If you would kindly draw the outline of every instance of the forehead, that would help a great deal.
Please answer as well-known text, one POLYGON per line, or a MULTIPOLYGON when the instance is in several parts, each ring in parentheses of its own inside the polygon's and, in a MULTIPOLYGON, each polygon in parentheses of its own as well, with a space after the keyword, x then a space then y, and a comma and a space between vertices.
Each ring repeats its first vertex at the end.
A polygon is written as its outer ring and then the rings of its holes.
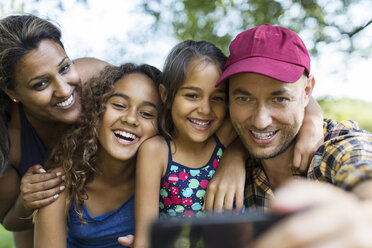
POLYGON ((183 86, 194 86, 202 88, 215 89, 224 90, 227 87, 223 84, 216 88, 215 88, 215 84, 221 75, 221 71, 215 63, 209 60, 197 58, 192 60, 187 66, 186 73, 186 77, 182 85, 183 86))
POLYGON ((117 81, 114 85, 114 93, 122 93, 126 95, 132 99, 136 99, 139 101, 150 101, 157 105, 158 97, 157 90, 155 85, 153 81, 147 76, 143 74, 139 73, 131 73, 126 75, 117 81))
POLYGON ((32 77, 47 74, 52 70, 55 70, 66 56, 64 49, 57 43, 48 39, 45 39, 40 42, 38 47, 32 50, 23 56, 16 65, 17 72, 15 75, 17 81, 22 81, 32 77))
POLYGON ((262 75, 254 73, 241 73, 231 76, 229 80, 229 92, 232 94, 244 92, 251 94, 259 95, 268 94, 272 94, 276 92, 293 92, 302 89, 302 79, 294 83, 288 83, 282 82, 272 78, 262 75))

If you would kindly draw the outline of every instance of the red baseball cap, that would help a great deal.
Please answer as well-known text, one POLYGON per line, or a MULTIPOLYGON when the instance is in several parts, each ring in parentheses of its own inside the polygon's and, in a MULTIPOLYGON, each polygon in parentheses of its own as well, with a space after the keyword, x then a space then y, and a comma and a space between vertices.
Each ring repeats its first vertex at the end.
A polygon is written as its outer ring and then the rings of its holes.
POLYGON ((261 74, 283 82, 292 83, 297 81, 304 72, 310 74, 310 57, 306 47, 300 37, 294 32, 286 28, 277 26, 273 26, 269 24, 265 24, 245 31, 239 34, 231 43, 229 47, 230 53, 224 68, 224 71, 216 84, 216 86, 226 79, 235 74, 250 72, 261 74))

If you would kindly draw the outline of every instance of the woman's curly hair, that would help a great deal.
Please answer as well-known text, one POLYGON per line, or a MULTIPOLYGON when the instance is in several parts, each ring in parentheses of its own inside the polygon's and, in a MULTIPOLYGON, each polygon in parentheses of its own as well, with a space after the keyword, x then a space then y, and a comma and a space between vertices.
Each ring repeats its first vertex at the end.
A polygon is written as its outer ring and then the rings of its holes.
POLYGON ((52 151, 50 156, 45 165, 47 169, 59 168, 63 168, 65 175, 65 181, 66 191, 68 195, 66 203, 66 214, 68 217, 68 212, 71 205, 74 201, 75 207, 80 219, 80 222, 84 223, 82 213, 82 207, 84 202, 88 197, 85 188, 86 184, 92 181, 95 174, 99 172, 96 167, 96 156, 99 145, 98 134, 102 119, 106 109, 106 103, 113 94, 115 82, 130 73, 139 73, 147 75, 154 83, 157 89, 160 82, 161 72, 156 68, 147 64, 137 65, 131 63, 127 63, 120 66, 106 66, 98 77, 91 79, 83 91, 81 100, 82 108, 82 114, 77 123, 71 127, 52 151))

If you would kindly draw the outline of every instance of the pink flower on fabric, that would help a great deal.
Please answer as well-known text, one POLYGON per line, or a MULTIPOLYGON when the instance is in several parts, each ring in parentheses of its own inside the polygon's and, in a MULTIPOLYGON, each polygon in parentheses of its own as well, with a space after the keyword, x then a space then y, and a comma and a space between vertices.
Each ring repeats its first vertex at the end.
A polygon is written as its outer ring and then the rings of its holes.
POLYGON ((187 180, 189 176, 188 174, 182 171, 179 173, 179 179, 183 181, 187 180))
POLYGON ((209 181, 207 180, 202 180, 200 183, 201 188, 206 189, 209 183, 209 181))
POLYGON ((215 158, 213 161, 213 168, 216 169, 217 169, 217 168, 219 164, 218 160, 215 158))
POLYGON ((178 178, 176 174, 172 174, 168 177, 168 181, 171 183, 177 183, 179 179, 178 178))

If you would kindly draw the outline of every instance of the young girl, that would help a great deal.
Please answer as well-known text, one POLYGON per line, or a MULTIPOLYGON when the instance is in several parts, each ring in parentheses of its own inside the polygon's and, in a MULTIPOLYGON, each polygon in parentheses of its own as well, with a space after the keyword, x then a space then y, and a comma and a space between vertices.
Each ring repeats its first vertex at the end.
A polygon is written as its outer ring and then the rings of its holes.
POLYGON ((222 84, 215 88, 215 84, 221 75, 226 57, 217 47, 207 41, 184 41, 175 46, 167 57, 163 71, 162 83, 159 87, 163 108, 160 112, 160 136, 156 136, 144 142, 139 151, 136 172, 135 227, 136 233, 134 247, 148 247, 150 224, 159 216, 184 217, 203 216, 202 208, 204 195, 209 182, 219 164, 220 159, 225 148, 234 140, 236 136, 229 120, 226 116, 227 108, 227 84, 222 84))
POLYGON ((122 247, 117 241, 118 237, 134 233, 134 191, 136 154, 139 147, 144 141, 157 133, 157 109, 159 98, 157 89, 160 77, 160 71, 149 65, 136 66, 132 64, 125 64, 119 67, 107 66, 99 77, 93 80, 88 91, 83 94, 82 105, 82 116, 78 122, 53 151, 46 165, 55 170, 64 170, 66 178, 65 183, 66 188, 55 202, 40 209, 36 215, 35 232, 35 247, 70 247, 122 247))

